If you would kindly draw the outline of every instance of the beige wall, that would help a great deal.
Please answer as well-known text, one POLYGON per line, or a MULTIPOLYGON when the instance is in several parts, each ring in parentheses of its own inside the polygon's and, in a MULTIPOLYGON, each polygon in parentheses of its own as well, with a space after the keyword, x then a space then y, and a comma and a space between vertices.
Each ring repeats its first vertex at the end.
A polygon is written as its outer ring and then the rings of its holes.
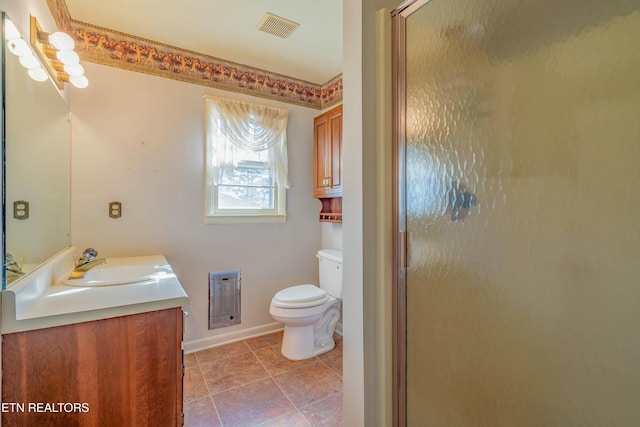
POLYGON ((385 315, 378 310, 377 265, 378 234, 377 229, 377 179, 378 170, 376 154, 377 132, 377 109, 378 85, 376 31, 377 11, 383 8, 393 9, 400 2, 387 0, 345 0, 343 12, 344 25, 343 32, 343 75, 344 87, 343 114, 344 162, 345 166, 343 212, 344 275, 345 289, 343 293, 344 365, 344 426, 386 425, 386 420, 379 413, 380 406, 389 402, 377 402, 379 388, 386 385, 377 377, 382 355, 377 346, 385 333, 380 326, 391 319, 379 319, 385 315))
POLYGON ((93 246, 104 256, 121 256, 158 253, 165 254, 191 299, 185 332, 188 350, 216 343, 216 336, 230 333, 232 338, 277 327, 268 311, 271 298, 279 289, 299 283, 316 283, 318 275, 315 253, 320 247, 318 204, 312 194, 313 119, 317 110, 283 104, 277 105, 289 110, 288 141, 290 188, 287 195, 287 222, 273 224, 205 225, 203 184, 204 92, 269 104, 273 102, 95 64, 85 64, 91 84, 87 89, 72 91, 72 243, 80 249, 93 246), (208 331, 208 272, 240 268, 242 272, 242 324, 208 331), (115 200, 123 202, 121 219, 108 218, 107 203, 115 200))

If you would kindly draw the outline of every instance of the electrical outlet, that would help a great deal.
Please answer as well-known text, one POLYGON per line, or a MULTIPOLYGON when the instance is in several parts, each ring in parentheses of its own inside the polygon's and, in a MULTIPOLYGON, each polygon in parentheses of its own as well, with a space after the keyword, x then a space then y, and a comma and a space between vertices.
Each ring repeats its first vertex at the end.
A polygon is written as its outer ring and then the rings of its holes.
POLYGON ((29 218, 29 202, 21 200, 19 200, 14 202, 13 207, 13 214, 15 219, 20 219, 20 220, 29 218))
POLYGON ((120 218, 122 213, 122 206, 121 202, 114 201, 109 203, 109 217, 112 218, 120 218))

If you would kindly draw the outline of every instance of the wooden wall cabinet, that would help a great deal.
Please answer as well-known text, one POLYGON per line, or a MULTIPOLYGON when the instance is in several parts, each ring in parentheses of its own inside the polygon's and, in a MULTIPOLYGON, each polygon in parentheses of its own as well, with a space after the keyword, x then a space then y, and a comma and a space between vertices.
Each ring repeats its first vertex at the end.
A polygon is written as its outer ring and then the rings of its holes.
POLYGON ((320 215, 320 221, 341 222, 342 218, 341 202, 342 190, 342 104, 314 118, 314 197, 319 199, 322 203, 322 209, 320 215), (340 200, 330 200, 339 198, 340 200))
POLYGON ((12 411, 2 413, 2 426, 179 426, 183 425, 182 406, 182 385, 183 367, 182 352, 183 314, 180 307, 88 322, 2 335, 2 401, 23 405, 22 408, 14 406, 12 411))

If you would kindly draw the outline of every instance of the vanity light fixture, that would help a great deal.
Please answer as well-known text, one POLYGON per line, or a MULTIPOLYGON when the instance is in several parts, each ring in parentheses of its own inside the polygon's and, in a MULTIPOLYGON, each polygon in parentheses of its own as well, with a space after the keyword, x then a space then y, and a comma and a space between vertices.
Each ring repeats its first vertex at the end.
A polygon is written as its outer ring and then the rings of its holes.
POLYGON ((63 52, 66 51, 73 51, 74 47, 75 47, 75 43, 72 37, 67 34, 63 32, 56 32, 51 34, 47 35, 49 44, 59 51, 63 52))
POLYGON ((5 25, 4 29, 5 35, 5 39, 9 41, 11 40, 20 39, 21 37, 20 33, 19 32, 11 20, 7 18, 5 18, 5 25))
POLYGON ((21 38, 17 38, 8 42, 8 48, 10 52, 19 57, 27 56, 28 55, 33 54, 26 41, 21 38))
POLYGON ((4 32, 8 50, 19 58, 19 63, 25 68, 32 79, 39 82, 46 81, 50 75, 59 88, 63 89, 63 82, 69 82, 79 88, 87 87, 89 82, 84 73, 84 69, 79 63, 79 56, 73 51, 74 45, 73 39, 67 34, 60 32, 49 34, 42 31, 35 17, 31 17, 31 46, 23 39, 14 23, 10 19, 5 18, 4 32), (32 46, 40 58, 40 61, 33 52, 32 46), (42 64, 45 64, 46 72, 42 64))
POLYGON ((8 49, 14 55, 18 56, 20 64, 26 69, 28 70, 28 74, 33 80, 40 81, 45 81, 49 77, 27 42, 22 38, 20 33, 13 22, 9 19, 5 17, 4 24, 4 34, 8 49))
POLYGON ((46 81, 48 79, 48 75, 46 71, 40 66, 38 68, 28 69, 28 75, 34 80, 40 82, 46 81))
POLYGON ((77 88, 83 88, 87 87, 89 82, 84 73, 84 69, 79 63, 80 59, 77 53, 73 50, 75 46, 73 38, 64 32, 55 32, 50 34, 43 31, 35 17, 31 16, 30 44, 34 49, 58 88, 63 89, 65 82, 69 82, 77 88))
POLYGON ((30 55, 26 55, 22 56, 19 57, 19 62, 24 68, 28 70, 36 68, 41 68, 40 62, 38 60, 32 53, 30 55))

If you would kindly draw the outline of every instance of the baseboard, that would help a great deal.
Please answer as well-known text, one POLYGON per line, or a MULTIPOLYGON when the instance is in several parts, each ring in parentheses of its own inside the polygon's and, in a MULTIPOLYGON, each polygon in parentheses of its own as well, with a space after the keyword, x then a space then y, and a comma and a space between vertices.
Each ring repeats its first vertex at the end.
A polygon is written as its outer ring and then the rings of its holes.
POLYGON ((183 342, 183 347, 185 354, 191 353, 209 348, 218 346, 246 339, 268 334, 283 330, 283 325, 277 322, 259 326, 235 331, 227 333, 192 341, 187 341, 183 342))
POLYGON ((343 326, 342 321, 339 321, 336 325, 335 332, 341 336, 343 336, 343 326))

